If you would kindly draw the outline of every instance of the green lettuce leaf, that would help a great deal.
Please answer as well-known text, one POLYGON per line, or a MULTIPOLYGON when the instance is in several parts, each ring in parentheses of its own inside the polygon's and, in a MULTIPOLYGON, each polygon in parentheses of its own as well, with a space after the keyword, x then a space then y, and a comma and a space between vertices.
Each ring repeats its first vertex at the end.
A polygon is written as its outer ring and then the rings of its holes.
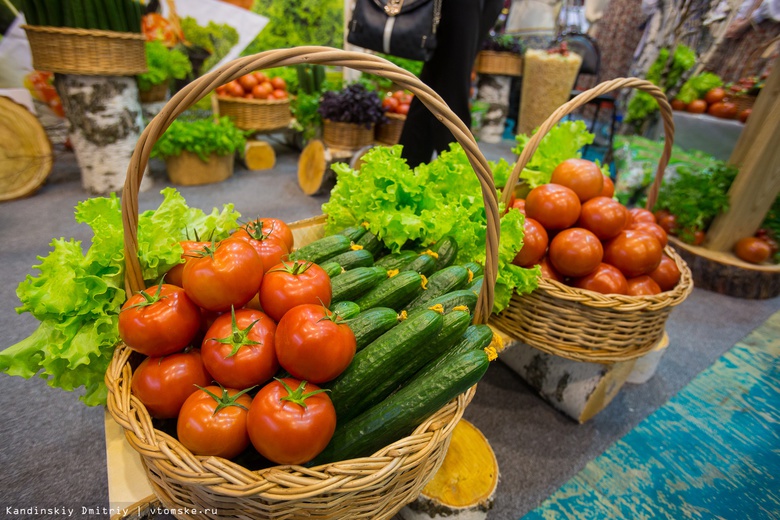
MULTIPOLYGON (((75 211, 76 221, 90 226, 95 234, 85 254, 81 242, 56 238, 51 243, 52 251, 34 267, 38 272, 37 276, 28 275, 19 285, 16 292, 21 304, 17 309, 18 313, 29 312, 42 323, 31 336, 0 352, 0 371, 27 378, 37 375, 47 380, 49 385, 68 391, 84 388, 80 399, 88 405, 105 404, 106 392, 104 376, 119 338, 117 328, 118 313, 126 297, 124 286, 124 245, 120 201, 115 195, 89 199, 79 203, 75 211)), ((195 230, 202 236, 208 236, 213 230, 215 239, 222 238, 237 227, 238 215, 229 204, 220 211, 215 209, 209 214, 187 206, 183 198, 174 188, 163 189, 164 199, 157 210, 145 212, 139 216, 139 255, 144 277, 150 285, 175 264, 179 263, 182 250, 179 243, 195 230)))

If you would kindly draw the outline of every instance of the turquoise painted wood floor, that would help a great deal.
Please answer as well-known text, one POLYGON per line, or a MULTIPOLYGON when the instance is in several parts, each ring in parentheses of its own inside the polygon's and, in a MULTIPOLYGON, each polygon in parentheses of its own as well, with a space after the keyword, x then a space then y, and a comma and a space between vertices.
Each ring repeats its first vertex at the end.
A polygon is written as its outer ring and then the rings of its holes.
POLYGON ((780 312, 741 341, 664 405, 582 470, 539 507, 524 516, 522 520, 551 519, 725 519, 746 520, 780 518, 780 338, 780 312))

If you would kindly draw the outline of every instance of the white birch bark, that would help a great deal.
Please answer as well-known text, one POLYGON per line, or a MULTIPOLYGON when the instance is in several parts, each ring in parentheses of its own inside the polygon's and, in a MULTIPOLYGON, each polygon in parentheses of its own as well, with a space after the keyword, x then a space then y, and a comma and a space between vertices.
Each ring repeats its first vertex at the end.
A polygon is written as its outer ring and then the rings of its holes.
POLYGON ((478 90, 477 99, 489 103, 489 108, 482 119, 482 123, 479 133, 480 140, 490 143, 497 143, 501 141, 503 135, 509 107, 509 103, 511 82, 511 77, 507 76, 487 75, 480 75, 478 83, 478 90))

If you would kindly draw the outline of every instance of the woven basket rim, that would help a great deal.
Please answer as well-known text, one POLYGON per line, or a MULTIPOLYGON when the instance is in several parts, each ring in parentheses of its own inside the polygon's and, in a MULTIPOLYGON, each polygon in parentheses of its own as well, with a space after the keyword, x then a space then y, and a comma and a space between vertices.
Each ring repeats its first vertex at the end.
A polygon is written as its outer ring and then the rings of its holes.
POLYGON ((145 41, 145 36, 141 33, 123 32, 115 31, 92 29, 75 28, 50 26, 29 25, 25 24, 21 26, 25 31, 29 31, 42 33, 55 34, 78 36, 88 36, 130 40, 141 40, 145 41))
POLYGON ((232 103, 261 106, 266 105, 266 106, 273 105, 281 105, 290 104, 291 97, 283 99, 275 99, 271 100, 267 99, 250 99, 226 96, 220 95, 216 96, 220 103, 232 103))
POLYGON ((394 113, 386 112, 385 115, 388 119, 391 119, 397 121, 405 121, 407 117, 406 115, 394 113))

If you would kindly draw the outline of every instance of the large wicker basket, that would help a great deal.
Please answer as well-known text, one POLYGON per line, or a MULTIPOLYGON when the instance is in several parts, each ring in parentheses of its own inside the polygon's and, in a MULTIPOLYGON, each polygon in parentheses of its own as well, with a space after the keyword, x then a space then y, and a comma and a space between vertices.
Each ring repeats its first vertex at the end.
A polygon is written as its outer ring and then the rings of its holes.
POLYGON ((387 122, 378 124, 376 127, 376 131, 375 138, 377 142, 389 145, 394 145, 399 143, 404 124, 406 120, 406 116, 400 114, 390 113, 386 113, 387 122))
MULTIPOLYGON (((307 468, 299 466, 278 466, 253 472, 233 462, 216 457, 195 456, 174 438, 157 429, 144 406, 131 392, 132 366, 130 349, 121 344, 116 350, 106 376, 108 391, 107 407, 113 418, 124 428, 127 441, 140 454, 155 493, 165 507, 201 510, 186 518, 346 518, 389 519, 407 503, 415 499, 440 466, 448 446, 452 431, 476 391, 473 387, 443 407, 406 437, 367 457, 307 468), (202 513, 206 509, 218 509, 216 514, 202 513)), ((475 322, 485 322, 490 314, 497 271, 498 227, 498 205, 489 166, 468 129, 437 94, 411 74, 380 58, 363 53, 349 52, 323 47, 300 47, 266 52, 233 61, 189 84, 172 98, 142 133, 131 160, 122 199, 126 260, 126 287, 129 294, 145 288, 137 253, 138 189, 152 147, 172 121, 190 106, 221 84, 234 80, 250 70, 307 63, 349 67, 388 78, 414 93, 450 130, 463 147, 481 184, 487 215, 485 282, 475 309, 475 322)), ((297 244, 304 244, 322 236, 323 216, 293 224, 297 244)))
POLYGON ((31 47, 34 69, 65 74, 131 76, 147 72, 144 35, 137 33, 129 33, 100 30, 92 30, 73 28, 23 25, 31 47))
POLYGON ((373 123, 369 125, 353 123, 337 122, 327 119, 323 121, 323 140, 329 147, 347 150, 357 150, 374 143, 375 126, 373 123))
MULTIPOLYGON (((657 295, 640 297, 617 295, 605 295, 591 291, 574 288, 549 279, 541 279, 538 288, 530 294, 514 295, 507 309, 491 319, 491 323, 508 334, 536 348, 561 357, 579 361, 610 363, 637 358, 649 352, 663 335, 666 321, 673 307, 683 302, 693 288, 691 272, 687 265, 670 246, 664 252, 674 260, 681 273, 681 280, 674 289, 657 295)), ((670 157, 674 131, 671 107, 660 89, 647 81, 634 78, 619 78, 599 85, 581 94, 559 108, 543 123, 524 149, 514 168, 507 185, 512 187, 517 183, 520 173, 533 155, 542 139, 553 126, 565 116, 599 95, 621 88, 635 88, 651 94, 658 102, 663 119, 666 139, 664 151, 658 165, 654 182, 649 191, 647 207, 652 208, 656 199, 664 171, 670 157)), ((504 202, 508 203, 513 190, 504 190, 504 202)))
POLYGON ((219 114, 230 118, 239 129, 250 131, 266 131, 279 130, 289 127, 292 119, 289 99, 274 100, 248 99, 223 96, 217 96, 219 114))
POLYGON ((522 76, 523 66, 523 59, 521 55, 509 52, 485 51, 480 51, 477 56, 475 67, 476 73, 490 75, 522 76))

